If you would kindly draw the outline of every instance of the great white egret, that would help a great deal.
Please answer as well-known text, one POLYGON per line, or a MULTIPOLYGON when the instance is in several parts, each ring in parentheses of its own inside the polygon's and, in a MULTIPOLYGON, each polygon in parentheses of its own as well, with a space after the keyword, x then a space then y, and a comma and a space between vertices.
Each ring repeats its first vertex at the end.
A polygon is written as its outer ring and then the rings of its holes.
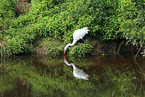
POLYGON ((81 39, 85 42, 83 39, 83 36, 84 38, 85 34, 88 34, 88 30, 89 32, 88 27, 84 27, 84 28, 76 30, 75 32, 74 30, 73 36, 73 40, 72 44, 70 43, 67 44, 64 49, 64 55, 66 51, 69 46, 73 46, 77 41, 81 39))

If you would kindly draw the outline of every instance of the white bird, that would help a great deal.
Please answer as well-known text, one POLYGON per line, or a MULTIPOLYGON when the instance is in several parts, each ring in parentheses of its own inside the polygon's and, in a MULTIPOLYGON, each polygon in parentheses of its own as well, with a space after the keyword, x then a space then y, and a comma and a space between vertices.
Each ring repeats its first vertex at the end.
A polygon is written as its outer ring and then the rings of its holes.
POLYGON ((67 44, 64 49, 64 55, 66 51, 69 46, 73 46, 77 41, 81 39, 85 42, 85 40, 83 40, 83 36, 84 38, 85 34, 88 34, 88 30, 89 32, 88 27, 84 27, 84 28, 76 30, 75 32, 74 30, 73 36, 73 40, 72 44, 70 43, 67 44))
POLYGON ((72 63, 69 64, 65 58, 64 56, 64 62, 69 66, 73 66, 73 73, 74 77, 78 78, 76 79, 81 79, 88 80, 89 75, 87 74, 82 70, 78 68, 72 63))

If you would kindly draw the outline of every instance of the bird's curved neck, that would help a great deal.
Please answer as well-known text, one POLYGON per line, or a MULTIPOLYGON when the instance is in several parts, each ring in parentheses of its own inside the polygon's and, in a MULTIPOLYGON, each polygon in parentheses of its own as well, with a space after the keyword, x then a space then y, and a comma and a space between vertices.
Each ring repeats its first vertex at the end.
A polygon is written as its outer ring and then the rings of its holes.
POLYGON ((73 46, 77 41, 78 40, 73 40, 73 43, 70 45, 73 46))
POLYGON ((78 40, 73 40, 73 43, 72 44, 68 43, 65 47, 65 49, 66 51, 69 46, 73 46, 77 41, 78 40))

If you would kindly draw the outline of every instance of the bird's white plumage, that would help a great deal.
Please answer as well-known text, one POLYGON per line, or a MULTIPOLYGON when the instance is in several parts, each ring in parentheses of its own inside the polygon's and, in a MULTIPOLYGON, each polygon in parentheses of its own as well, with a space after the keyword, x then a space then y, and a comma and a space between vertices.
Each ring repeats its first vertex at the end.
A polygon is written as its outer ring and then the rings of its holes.
POLYGON ((74 30, 73 37, 73 43, 72 44, 68 43, 65 47, 64 50, 64 54, 65 52, 69 46, 73 46, 79 39, 84 39, 82 38, 86 35, 84 34, 88 34, 88 30, 89 32, 88 27, 84 27, 84 28, 76 30, 75 32, 74 30))
POLYGON ((72 63, 68 63, 65 57, 64 56, 64 61, 66 64, 66 65, 74 67, 73 68, 73 73, 74 77, 78 78, 76 79, 81 79, 88 80, 89 75, 87 74, 82 70, 78 68, 72 63))
POLYGON ((82 70, 78 68, 73 64, 71 64, 73 67, 73 73, 74 77, 79 78, 77 79, 81 79, 88 80, 89 75, 87 74, 82 70))
POLYGON ((88 30, 89 32, 88 27, 84 27, 84 28, 76 30, 73 34, 73 39, 76 40, 82 39, 85 35, 86 34, 88 34, 88 30))

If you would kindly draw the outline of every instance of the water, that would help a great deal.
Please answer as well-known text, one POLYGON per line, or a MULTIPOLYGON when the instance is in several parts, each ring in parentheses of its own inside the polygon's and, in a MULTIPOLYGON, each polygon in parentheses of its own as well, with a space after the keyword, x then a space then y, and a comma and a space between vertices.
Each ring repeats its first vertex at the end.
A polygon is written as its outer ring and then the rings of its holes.
POLYGON ((132 55, 125 54, 127 55, 116 55, 98 56, 94 56, 83 58, 70 57, 66 56, 53 57, 36 55, 32 56, 19 56, 12 58, 7 59, 5 58, 1 58, 0 71, 0 97, 145 97, 145 59, 140 56, 134 59, 132 55))

